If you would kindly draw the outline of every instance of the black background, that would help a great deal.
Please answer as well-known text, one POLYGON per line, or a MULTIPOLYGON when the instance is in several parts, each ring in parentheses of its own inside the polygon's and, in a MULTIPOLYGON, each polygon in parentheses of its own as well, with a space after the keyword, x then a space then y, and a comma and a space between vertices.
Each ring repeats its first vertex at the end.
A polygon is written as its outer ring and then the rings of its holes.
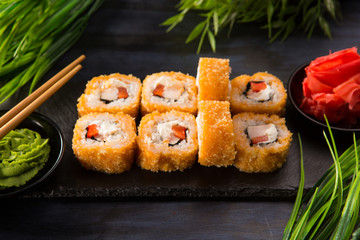
MULTIPOLYGON (((290 215, 299 180, 300 154, 297 133, 301 134, 304 149, 305 187, 310 188, 333 162, 322 134, 323 129, 314 125, 299 115, 288 101, 286 113, 287 126, 294 135, 287 163, 281 169, 269 174, 248 174, 239 172, 236 168, 207 168, 197 165, 183 172, 165 173, 151 173, 134 166, 131 171, 118 175, 108 175, 84 170, 74 157, 71 148, 72 130, 77 118, 76 103, 88 80, 97 75, 117 72, 134 75, 144 80, 146 75, 161 71, 180 71, 195 76, 199 56, 229 58, 232 69, 231 78, 244 74, 252 74, 261 71, 267 71, 279 77, 286 87, 290 75, 298 66, 315 58, 335 51, 359 45, 360 2, 354 1, 342 1, 343 21, 331 24, 333 40, 324 37, 319 29, 309 40, 300 32, 293 35, 283 42, 268 43, 266 30, 260 30, 258 24, 236 25, 229 39, 222 32, 217 40, 217 52, 213 54, 206 40, 201 54, 196 54, 197 42, 186 44, 184 42, 197 17, 191 14, 184 22, 169 33, 159 24, 176 13, 175 8, 177 1, 140 1, 120 0, 106 2, 92 17, 83 36, 71 50, 67 52, 43 80, 49 78, 81 54, 87 55, 82 70, 37 110, 57 123, 64 135, 66 147, 64 157, 52 177, 40 187, 15 198, 1 200, 0 239, 66 239, 70 238, 85 239, 146 239, 150 238, 177 239, 183 238, 196 239, 279 239, 290 215)), ((346 149, 352 140, 352 135, 335 132, 339 150, 346 149)), ((11 108, 25 96, 27 88, 16 94, 7 102, 1 105, 1 109, 11 108)))

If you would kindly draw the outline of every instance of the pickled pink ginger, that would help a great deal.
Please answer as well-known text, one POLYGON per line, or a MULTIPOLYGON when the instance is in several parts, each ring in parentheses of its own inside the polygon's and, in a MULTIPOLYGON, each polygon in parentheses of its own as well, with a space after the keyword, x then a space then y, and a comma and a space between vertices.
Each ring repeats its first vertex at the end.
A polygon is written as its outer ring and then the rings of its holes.
POLYGON ((301 105, 301 109, 306 113, 313 116, 322 121, 324 120, 324 113, 331 124, 332 123, 345 122, 349 124, 356 124, 360 117, 360 56, 357 52, 357 47, 345 49, 313 60, 306 69, 306 77, 303 82, 303 92, 304 98, 301 105))

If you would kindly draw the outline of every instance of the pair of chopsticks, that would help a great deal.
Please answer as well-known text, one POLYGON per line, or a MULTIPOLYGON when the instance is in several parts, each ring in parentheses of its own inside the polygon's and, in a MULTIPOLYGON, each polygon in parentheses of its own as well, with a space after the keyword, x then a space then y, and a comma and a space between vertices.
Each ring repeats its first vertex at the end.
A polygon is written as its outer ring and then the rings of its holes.
POLYGON ((83 54, 75 60, 62 70, 59 72, 26 98, 10 110, 0 118, 0 140, 8 133, 18 125, 36 109, 63 86, 66 82, 72 78, 82 67, 79 63, 80 63, 86 58, 83 54))

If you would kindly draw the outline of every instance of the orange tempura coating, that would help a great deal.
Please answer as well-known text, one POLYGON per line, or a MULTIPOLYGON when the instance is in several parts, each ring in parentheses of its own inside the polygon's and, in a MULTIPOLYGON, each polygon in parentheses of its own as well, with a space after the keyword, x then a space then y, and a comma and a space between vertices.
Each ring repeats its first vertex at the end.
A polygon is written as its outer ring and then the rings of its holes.
POLYGON ((200 101, 198 106, 199 108, 198 120, 199 148, 198 162, 202 165, 207 166, 215 166, 220 167, 233 165, 236 153, 235 148, 235 141, 233 123, 230 112, 230 105, 228 101, 200 101))
POLYGON ((229 99, 229 77, 231 70, 229 63, 229 59, 211 58, 200 58, 198 65, 197 79, 198 91, 198 101, 205 100, 212 100, 225 101, 229 99))

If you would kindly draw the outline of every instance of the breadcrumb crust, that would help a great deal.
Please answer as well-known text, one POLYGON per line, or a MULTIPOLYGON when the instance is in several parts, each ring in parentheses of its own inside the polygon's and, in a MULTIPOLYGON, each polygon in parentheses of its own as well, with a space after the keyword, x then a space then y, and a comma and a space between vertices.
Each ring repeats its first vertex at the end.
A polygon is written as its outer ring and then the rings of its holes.
POLYGON ((206 100, 210 100, 225 101, 229 99, 229 77, 231 69, 230 70, 229 59, 211 58, 200 58, 198 65, 197 81, 198 87, 198 101, 206 100))
POLYGON ((233 122, 231 118, 229 101, 199 101, 198 127, 199 149, 198 162, 204 166, 215 166, 220 167, 233 165, 236 153, 234 141, 235 141, 233 122))

